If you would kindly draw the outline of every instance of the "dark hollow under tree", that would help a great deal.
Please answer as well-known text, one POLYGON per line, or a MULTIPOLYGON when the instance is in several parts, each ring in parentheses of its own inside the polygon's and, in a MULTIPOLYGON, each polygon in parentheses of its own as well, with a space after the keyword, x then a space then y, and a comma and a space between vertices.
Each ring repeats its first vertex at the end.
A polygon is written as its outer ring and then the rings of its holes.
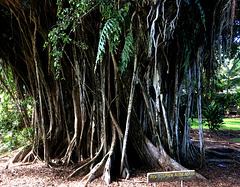
POLYGON ((129 178, 130 168, 139 163, 149 167, 159 167, 165 170, 181 170, 185 167, 193 167, 203 166, 205 162, 205 152, 203 140, 202 117, 202 77, 204 73, 209 84, 217 66, 215 58, 216 46, 227 48, 231 37, 231 13, 235 11, 236 0, 218 0, 209 2, 205 0, 132 1, 76 0, 50 0, 46 1, 38 0, 2 0, 0 10, 1 21, 0 46, 0 58, 3 60, 1 66, 9 66, 12 71, 16 87, 17 96, 19 100, 29 96, 35 99, 33 115, 25 123, 25 127, 31 127, 35 129, 35 138, 32 147, 32 153, 38 152, 40 157, 48 164, 54 158, 58 158, 65 164, 80 161, 89 158, 90 161, 72 173, 85 175, 82 181, 86 183, 97 177, 102 175, 108 185, 111 181, 113 175, 129 178), (199 122, 200 147, 195 147, 190 140, 190 126, 189 119, 193 116, 193 106, 197 106, 197 114, 199 122))

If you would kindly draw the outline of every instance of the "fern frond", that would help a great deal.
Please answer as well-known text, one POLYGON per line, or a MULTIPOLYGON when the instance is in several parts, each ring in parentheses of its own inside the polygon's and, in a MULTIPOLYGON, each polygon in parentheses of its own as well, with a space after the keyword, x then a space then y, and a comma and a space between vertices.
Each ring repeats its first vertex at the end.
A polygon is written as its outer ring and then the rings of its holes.
POLYGON ((127 66, 127 65, 130 61, 130 59, 133 53, 134 48, 133 45, 133 37, 131 32, 129 32, 126 37, 125 40, 125 42, 121 57, 121 61, 119 65, 119 69, 121 72, 122 73, 124 72, 127 66))
MULTIPOLYGON (((97 58, 96 56, 95 71, 97 66, 98 62, 102 60, 102 56, 105 52, 105 48, 106 40, 111 38, 112 34, 114 36, 113 41, 114 42, 119 39, 121 31, 121 29, 117 20, 118 19, 113 18, 108 20, 107 20, 105 24, 101 33, 99 42, 98 47, 97 58)), ((113 49, 110 50, 116 51, 116 44, 115 44, 113 49)), ((111 43, 113 42, 111 41, 110 41, 111 43)))

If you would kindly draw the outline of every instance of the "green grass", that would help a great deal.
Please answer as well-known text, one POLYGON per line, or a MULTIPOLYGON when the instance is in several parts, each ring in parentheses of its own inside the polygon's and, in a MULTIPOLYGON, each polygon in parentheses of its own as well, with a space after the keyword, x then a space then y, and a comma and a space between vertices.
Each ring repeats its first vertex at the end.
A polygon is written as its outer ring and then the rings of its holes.
POLYGON ((240 138, 232 138, 232 140, 238 143, 240 143, 240 138))
MULTIPOLYGON (((222 129, 236 130, 240 130, 240 119, 238 118, 224 118, 223 120, 224 122, 223 127, 219 128, 222 129)), ((191 126, 193 129, 197 129, 199 128, 198 125, 198 119, 194 119, 192 120, 194 121, 190 120, 191 126)), ((208 129, 208 126, 205 126, 203 123, 203 129, 208 129)))

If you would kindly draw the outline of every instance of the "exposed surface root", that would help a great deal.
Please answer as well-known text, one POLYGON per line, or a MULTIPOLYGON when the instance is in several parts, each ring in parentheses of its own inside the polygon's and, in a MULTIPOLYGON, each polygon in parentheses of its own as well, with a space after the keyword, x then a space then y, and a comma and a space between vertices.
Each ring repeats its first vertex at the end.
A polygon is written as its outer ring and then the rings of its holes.
POLYGON ((98 162, 102 155, 104 145, 103 143, 97 155, 91 160, 87 163, 76 170, 70 175, 69 176, 68 178, 71 177, 76 174, 81 172, 81 175, 83 175, 89 172, 81 181, 80 183, 84 186, 85 186, 94 179, 98 177, 102 176, 107 185, 109 185, 111 182, 111 174, 112 162, 115 150, 116 144, 116 129, 113 125, 112 128, 113 135, 110 149, 106 155, 102 158, 100 162, 98 162), (92 170, 90 167, 94 165, 95 165, 92 170))
MULTIPOLYGON (((153 148, 148 150, 154 151, 153 155, 158 155, 158 160, 160 165, 165 167, 162 169, 174 171, 189 170, 183 166, 177 162, 177 161, 173 159, 167 154, 163 148, 159 151, 157 149, 146 137, 146 141, 148 145, 152 147, 153 148)), ((196 177, 200 179, 206 180, 206 178, 200 174, 196 172, 196 177)))
POLYGON ((33 161, 37 158, 32 148, 31 151, 29 151, 27 155, 23 158, 22 162, 24 163, 28 162, 32 162, 33 161))
POLYGON ((85 187, 87 183, 92 181, 94 179, 102 175, 104 170, 105 165, 109 155, 109 154, 110 153, 106 154, 102 160, 82 179, 80 183, 84 185, 85 187))
MULTIPOLYGON (((148 162, 148 166, 150 163, 152 167, 159 167, 160 166, 163 170, 168 171, 174 171, 189 170, 183 166, 173 159, 165 152, 164 148, 161 148, 160 150, 149 141, 147 137, 143 136, 143 140, 139 146, 138 148, 142 148, 137 150, 142 152, 143 153, 141 154, 146 156, 146 161, 148 162)), ((196 173, 196 177, 202 179, 206 179, 205 177, 198 173, 196 173)))
POLYGON ((221 147, 223 148, 212 148, 207 150, 215 151, 223 153, 232 153, 238 151, 236 150, 231 148, 227 148, 221 147))
POLYGON ((11 163, 13 163, 18 162, 23 160, 26 155, 30 152, 32 148, 28 146, 26 146, 22 148, 16 153, 18 154, 14 154, 16 155, 12 158, 11 163))
POLYGON ((91 166, 95 164, 99 159, 100 158, 101 158, 103 150, 103 144, 102 144, 98 152, 95 157, 88 162, 77 169, 66 178, 70 178, 76 175, 77 174, 79 174, 81 176, 88 173, 90 170, 91 166))
POLYGON ((212 150, 205 150, 207 154, 209 154, 215 156, 219 158, 229 158, 230 157, 229 153, 225 153, 212 150))
POLYGON ((19 149, 18 150, 16 154, 7 162, 5 169, 6 169, 13 163, 19 162, 24 163, 35 162, 33 161, 40 160, 42 162, 43 162, 35 152, 33 148, 30 146, 25 146, 19 149))
POLYGON ((227 159, 208 159, 205 161, 210 162, 222 162, 235 163, 240 165, 240 162, 236 161, 237 160, 227 159))

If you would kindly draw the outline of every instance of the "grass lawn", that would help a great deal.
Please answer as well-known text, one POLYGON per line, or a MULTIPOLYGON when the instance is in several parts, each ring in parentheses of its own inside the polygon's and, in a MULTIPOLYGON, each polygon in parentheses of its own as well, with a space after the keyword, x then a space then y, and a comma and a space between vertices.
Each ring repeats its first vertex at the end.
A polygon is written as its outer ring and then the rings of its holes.
MULTIPOLYGON (((224 122, 223 127, 219 128, 222 129, 238 130, 240 130, 240 118, 224 118, 223 120, 224 122)), ((194 119, 192 120, 194 121, 190 120, 191 126, 194 129, 198 129, 198 119, 194 119)), ((203 123, 203 128, 206 129, 208 129, 208 126, 205 126, 203 123)))
POLYGON ((232 140, 238 143, 240 143, 240 138, 232 138, 232 140))

